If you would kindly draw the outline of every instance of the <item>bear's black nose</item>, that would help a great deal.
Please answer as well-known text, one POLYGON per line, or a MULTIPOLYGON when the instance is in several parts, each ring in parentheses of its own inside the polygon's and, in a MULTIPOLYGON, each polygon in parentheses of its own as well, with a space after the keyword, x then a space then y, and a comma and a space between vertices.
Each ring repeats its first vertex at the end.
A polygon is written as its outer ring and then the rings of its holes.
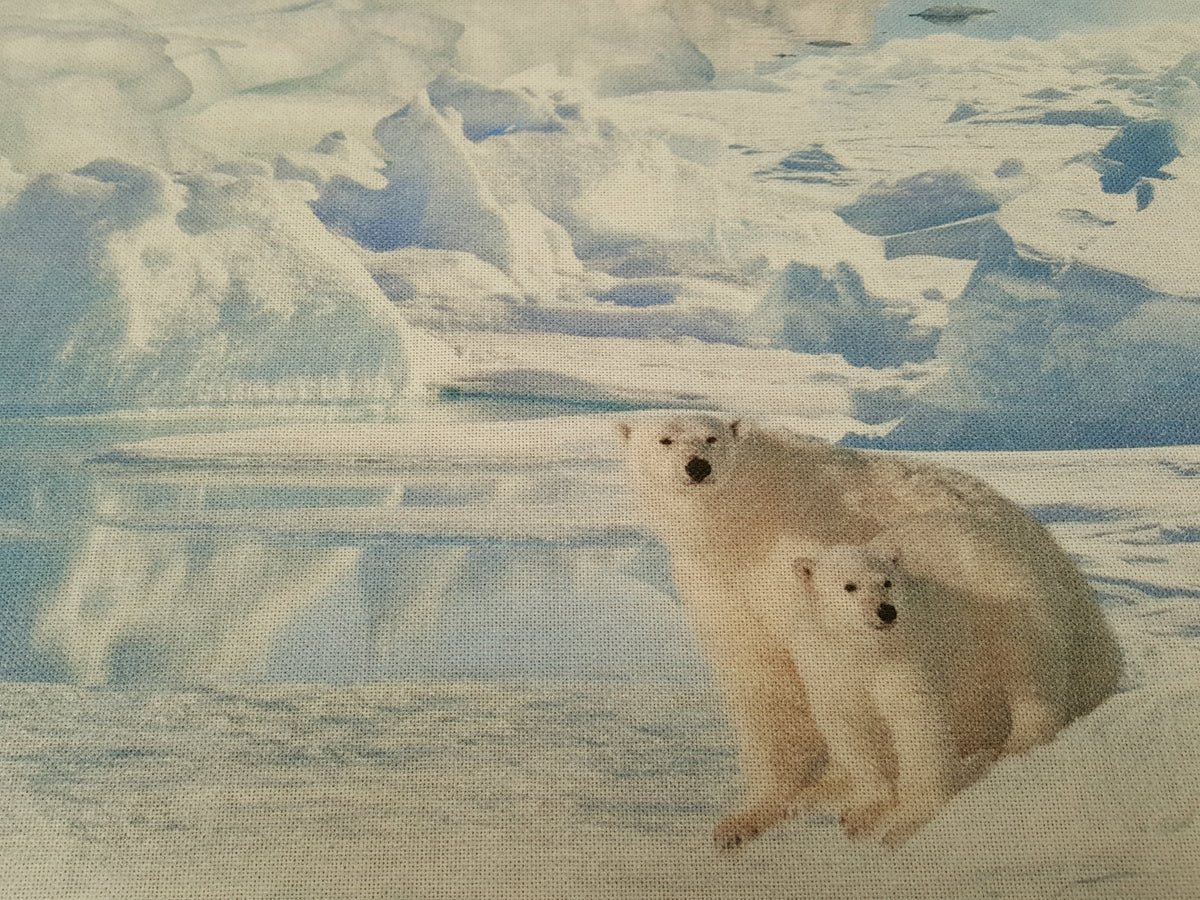
POLYGON ((895 607, 891 603, 883 602, 877 607, 877 615, 881 622, 887 624, 891 624, 896 620, 898 613, 895 607))
POLYGON ((700 483, 711 474, 712 468, 708 461, 698 457, 694 457, 689 460, 685 466, 685 471, 693 482, 700 483))

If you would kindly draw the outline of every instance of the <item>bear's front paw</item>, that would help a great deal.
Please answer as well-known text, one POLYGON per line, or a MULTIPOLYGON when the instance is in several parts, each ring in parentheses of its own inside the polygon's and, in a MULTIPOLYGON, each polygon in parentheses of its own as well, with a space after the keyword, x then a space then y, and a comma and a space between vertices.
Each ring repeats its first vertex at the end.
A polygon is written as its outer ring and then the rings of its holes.
POLYGON ((715 846, 723 850, 735 849, 753 840, 769 828, 787 818, 791 811, 788 805, 781 802, 767 801, 760 805, 754 805, 732 814, 721 821, 714 830, 713 839, 715 846))
POLYGON ((784 797, 769 797, 746 803, 736 812, 723 818, 713 831, 713 844, 724 850, 732 850, 750 842, 769 828, 778 824, 796 813, 796 806, 784 797))
POLYGON ((713 841, 716 848, 720 850, 733 850, 757 838, 762 831, 761 827, 744 816, 733 816, 724 820, 715 827, 713 834, 713 841))

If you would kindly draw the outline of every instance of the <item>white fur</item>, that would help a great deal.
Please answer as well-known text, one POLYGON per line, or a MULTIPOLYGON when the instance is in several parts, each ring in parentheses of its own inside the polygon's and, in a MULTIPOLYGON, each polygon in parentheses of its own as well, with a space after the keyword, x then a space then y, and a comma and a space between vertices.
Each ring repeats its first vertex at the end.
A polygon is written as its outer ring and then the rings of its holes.
POLYGON ((997 627, 986 608, 980 612, 932 582, 909 576, 897 558, 860 546, 841 545, 817 550, 795 561, 795 621, 790 642, 797 667, 808 689, 812 715, 826 741, 833 764, 849 786, 843 800, 842 825, 851 838, 877 834, 888 844, 902 843, 998 756, 1009 726, 1009 708, 992 646, 997 627))
POLYGON ((687 414, 618 425, 630 481, 647 521, 670 550, 674 580, 712 668, 737 737, 747 795, 740 808, 718 825, 714 838, 723 846, 736 846, 784 818, 791 810, 823 805, 836 785, 824 777, 828 751, 809 711, 805 686, 790 653, 788 602, 794 591, 790 570, 779 570, 780 543, 866 544, 874 539, 902 549, 909 570, 950 585, 970 581, 968 602, 1007 616, 1006 634, 1025 635, 1026 640, 1001 642, 1013 695, 1026 695, 1015 704, 1012 729, 993 750, 1011 753, 1050 739, 1065 722, 1092 709, 1114 689, 1119 663, 1116 647, 1085 581, 1040 523, 977 479, 952 471, 886 454, 858 452, 709 416, 687 414))

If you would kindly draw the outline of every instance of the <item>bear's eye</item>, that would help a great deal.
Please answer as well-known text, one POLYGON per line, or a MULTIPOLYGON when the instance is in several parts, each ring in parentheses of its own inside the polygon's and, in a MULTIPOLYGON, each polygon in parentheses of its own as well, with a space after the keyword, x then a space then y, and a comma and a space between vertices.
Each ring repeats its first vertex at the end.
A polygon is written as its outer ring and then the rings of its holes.
POLYGON ((845 590, 848 592, 855 592, 857 589, 857 585, 854 583, 847 583, 845 586, 845 590))
POLYGON ((718 439, 716 436, 710 436, 706 439, 706 443, 711 444, 716 443, 718 439))
POLYGON ((885 580, 883 583, 883 587, 886 589, 890 589, 892 586, 892 582, 889 580, 885 580))
POLYGON ((673 439, 669 437, 664 437, 660 439, 660 444, 665 446, 669 446, 673 444, 673 439))

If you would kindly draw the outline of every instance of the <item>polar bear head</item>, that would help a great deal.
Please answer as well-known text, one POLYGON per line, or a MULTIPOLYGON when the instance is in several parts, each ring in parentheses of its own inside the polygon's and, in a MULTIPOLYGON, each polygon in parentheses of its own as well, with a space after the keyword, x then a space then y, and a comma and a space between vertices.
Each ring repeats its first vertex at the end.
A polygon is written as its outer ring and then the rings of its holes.
POLYGON ((837 633, 890 630, 898 624, 903 616, 904 605, 900 593, 899 554, 880 554, 861 546, 838 545, 824 549, 816 555, 798 558, 793 562, 793 569, 813 607, 813 617, 827 629, 837 633))
POLYGON ((722 485, 726 480, 732 458, 740 438, 738 422, 700 414, 685 414, 662 419, 617 424, 617 432, 623 443, 628 467, 636 479, 660 489, 673 487, 681 490, 703 490, 722 485))

